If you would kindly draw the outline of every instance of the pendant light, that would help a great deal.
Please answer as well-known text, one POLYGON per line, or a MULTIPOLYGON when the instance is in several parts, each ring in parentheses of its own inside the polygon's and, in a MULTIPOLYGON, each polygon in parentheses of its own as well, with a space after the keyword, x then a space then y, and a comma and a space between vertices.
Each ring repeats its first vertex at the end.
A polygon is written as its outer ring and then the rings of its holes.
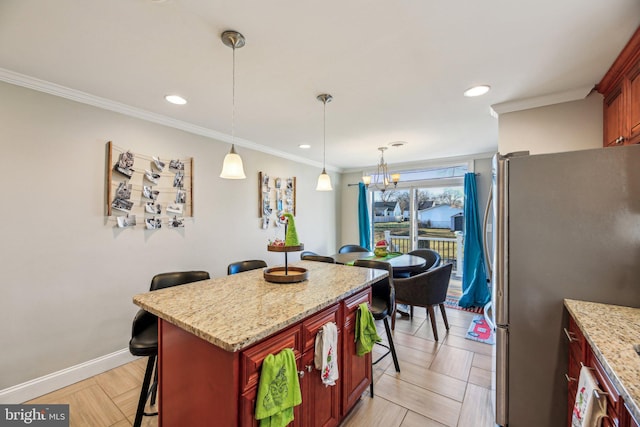
POLYGON ((226 179, 244 179, 246 178, 241 157, 236 153, 234 143, 235 108, 235 52, 236 48, 242 48, 245 44, 245 39, 243 35, 236 31, 224 31, 221 36, 223 44, 232 48, 233 52, 232 105, 232 145, 229 153, 225 156, 222 171, 219 177, 226 179))
POLYGON ((317 99, 323 103, 323 113, 324 117, 323 126, 324 130, 323 137, 323 169, 321 173, 318 178, 316 190, 319 191, 332 191, 332 187, 330 177, 326 172, 325 164, 326 158, 326 104, 332 101, 332 96, 329 94, 322 94, 317 96, 317 99))

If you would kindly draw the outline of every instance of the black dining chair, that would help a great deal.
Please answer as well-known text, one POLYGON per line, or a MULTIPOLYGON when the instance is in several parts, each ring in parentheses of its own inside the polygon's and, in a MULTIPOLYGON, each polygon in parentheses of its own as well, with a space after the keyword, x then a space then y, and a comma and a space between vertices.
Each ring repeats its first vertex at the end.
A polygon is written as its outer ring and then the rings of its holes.
POLYGON ((302 259, 306 256, 311 255, 318 255, 318 254, 312 251, 304 251, 300 253, 300 259, 302 259))
POLYGON ((314 255, 308 254, 304 255, 302 255, 301 258, 302 260, 306 260, 319 262, 332 263, 336 263, 335 259, 329 256, 325 256, 313 254, 314 255))
MULTIPOLYGON (((394 273, 394 278, 407 278, 416 275, 440 265, 441 261, 441 256, 437 251, 430 249, 419 249, 408 252, 408 255, 418 256, 426 260, 425 265, 417 271, 402 273, 394 273)), ((402 315, 411 318, 413 317, 413 306, 408 306, 408 311, 406 306, 396 310, 402 315)), ((392 322, 392 330, 395 326, 395 318, 392 322)))
MULTIPOLYGON (((425 307, 427 311, 427 315, 430 319, 435 340, 438 341, 438 335, 435 317, 434 306, 438 304, 442 315, 446 330, 450 330, 444 304, 446 298, 452 270, 452 263, 447 263, 411 277, 405 279, 401 278, 394 279, 396 294, 396 302, 403 303, 413 306, 425 307)), ((394 326, 395 318, 392 318, 392 326, 394 326)))
POLYGON ((357 259, 354 263, 355 266, 384 270, 388 272, 388 277, 376 282, 371 285, 372 293, 372 301, 370 305, 370 311, 374 319, 383 321, 387 337, 388 345, 381 343, 375 343, 381 346, 387 348, 387 351, 372 363, 372 380, 370 386, 370 396, 374 397, 373 384, 373 366, 379 362, 388 355, 391 354, 396 372, 400 372, 400 369, 397 357, 392 334, 389 324, 388 319, 395 316, 395 292, 392 268, 389 263, 381 261, 357 259))
POLYGON ((267 263, 262 260, 247 260, 243 261, 240 261, 229 264, 227 269, 228 275, 236 274, 242 272, 267 267, 267 263))
MULTIPOLYGON (((149 397, 151 406, 155 405, 157 393, 157 367, 156 363, 158 351, 158 317, 144 310, 140 309, 136 314, 133 321, 131 338, 129 342, 129 350, 133 356, 148 357, 147 365, 140 394, 133 427, 140 427, 143 416, 156 416, 157 412, 149 413, 143 411, 149 397), (155 376, 152 386, 150 384, 155 364, 155 376)), ((182 272, 172 272, 155 275, 152 279, 149 291, 154 291, 165 288, 208 279, 211 277, 207 271, 186 271, 182 272)))
POLYGON ((342 253, 361 252, 370 252, 368 249, 356 244, 346 244, 348 245, 344 245, 339 249, 338 253, 342 253))
POLYGON ((431 249, 418 249, 408 252, 409 256, 410 255, 418 256, 425 259, 426 263, 420 270, 416 272, 412 272, 411 275, 415 275, 423 272, 435 267, 439 266, 441 262, 441 258, 440 254, 436 251, 431 249))

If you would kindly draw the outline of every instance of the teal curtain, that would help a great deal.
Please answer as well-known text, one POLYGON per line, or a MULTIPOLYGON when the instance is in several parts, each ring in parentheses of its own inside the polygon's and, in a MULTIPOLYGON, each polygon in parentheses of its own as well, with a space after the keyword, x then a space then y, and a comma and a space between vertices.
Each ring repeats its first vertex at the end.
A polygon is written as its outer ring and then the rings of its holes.
POLYGON ((360 246, 364 247, 371 250, 370 235, 370 221, 368 212, 367 201, 367 190, 365 185, 361 182, 359 184, 358 211, 359 227, 359 242, 360 246))
POLYGON ((462 289, 463 293, 457 305, 465 308, 473 306, 482 307, 489 301, 491 297, 487 282, 485 259, 483 248, 482 231, 478 211, 478 206, 475 175, 474 173, 466 173, 464 179, 464 195, 465 199, 464 208, 464 254, 462 284, 462 289))

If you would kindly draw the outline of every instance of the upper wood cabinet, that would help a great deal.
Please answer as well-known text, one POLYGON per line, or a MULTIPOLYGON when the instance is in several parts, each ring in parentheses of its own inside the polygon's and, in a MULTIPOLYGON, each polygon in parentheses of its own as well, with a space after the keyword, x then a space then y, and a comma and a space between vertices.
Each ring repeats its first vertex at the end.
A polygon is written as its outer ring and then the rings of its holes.
POLYGON ((604 97, 603 109, 604 113, 603 123, 604 133, 603 146, 627 145, 640 143, 640 26, 605 75, 596 88, 604 97))

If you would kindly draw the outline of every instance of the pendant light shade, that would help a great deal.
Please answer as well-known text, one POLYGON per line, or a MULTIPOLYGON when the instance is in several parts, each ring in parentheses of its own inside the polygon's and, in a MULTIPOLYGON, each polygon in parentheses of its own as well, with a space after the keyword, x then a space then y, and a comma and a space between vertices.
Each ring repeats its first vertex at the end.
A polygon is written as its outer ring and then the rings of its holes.
POLYGON ((327 174, 325 169, 324 168, 321 174, 320 174, 318 178, 316 190, 319 191, 332 191, 332 188, 330 176, 327 174))
POLYGON ((246 178, 241 157, 236 153, 234 144, 233 142, 235 138, 234 134, 235 114, 235 49, 243 47, 245 44, 245 39, 243 35, 236 31, 224 31, 221 36, 222 42, 227 46, 232 48, 233 52, 232 88, 232 145, 229 153, 225 156, 222 170, 220 177, 224 179, 244 179, 246 178))
POLYGON ((222 171, 219 177, 226 179, 245 179, 246 177, 243 167, 243 163, 241 157, 236 153, 234 145, 232 144, 230 152, 226 155, 224 159, 222 171))
POLYGON ((323 103, 323 117, 324 115, 323 124, 324 131, 323 134, 323 169, 321 174, 319 175, 317 183, 316 191, 332 191, 332 188, 330 176, 326 172, 325 162, 326 160, 326 104, 332 101, 332 96, 328 94, 322 94, 317 96, 317 99, 323 103))

